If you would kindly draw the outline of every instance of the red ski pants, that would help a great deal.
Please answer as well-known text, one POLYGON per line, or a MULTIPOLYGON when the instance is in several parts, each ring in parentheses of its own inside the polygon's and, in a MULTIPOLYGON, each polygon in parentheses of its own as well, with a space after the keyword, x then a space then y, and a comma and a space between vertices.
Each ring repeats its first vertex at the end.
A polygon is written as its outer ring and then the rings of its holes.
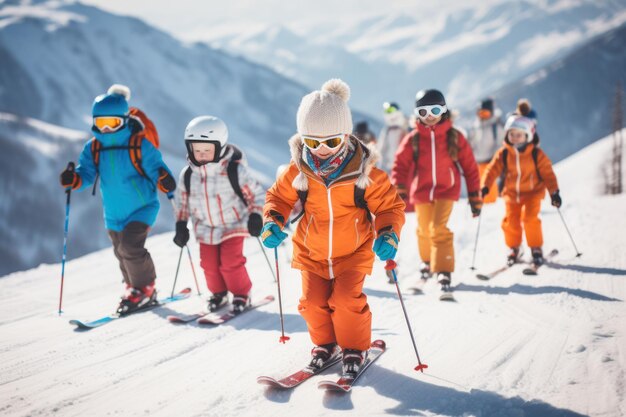
POLYGON ((243 249, 244 237, 234 237, 226 240, 217 245, 209 245, 200 243, 200 249, 201 267, 203 268, 208 289, 213 293, 228 291, 235 295, 247 295, 250 291, 252 284, 245 266, 246 260, 243 254, 243 249))

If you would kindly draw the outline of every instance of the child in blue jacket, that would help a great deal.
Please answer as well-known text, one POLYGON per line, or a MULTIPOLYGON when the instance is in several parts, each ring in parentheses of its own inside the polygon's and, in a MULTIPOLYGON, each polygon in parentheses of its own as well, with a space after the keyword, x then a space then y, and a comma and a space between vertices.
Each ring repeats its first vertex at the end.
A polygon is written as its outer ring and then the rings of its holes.
POLYGON ((172 193, 176 187, 175 179, 162 159, 161 153, 146 135, 149 131, 139 118, 133 116, 129 107, 130 90, 125 86, 113 85, 108 92, 95 98, 92 108, 94 138, 85 145, 79 159, 79 164, 75 170, 67 169, 61 173, 61 186, 75 190, 87 188, 99 179, 103 205, 105 224, 126 285, 126 290, 116 312, 123 315, 155 302, 156 298, 155 282, 156 274, 152 258, 144 246, 150 228, 155 222, 160 206, 157 196, 157 188, 166 193, 172 193))

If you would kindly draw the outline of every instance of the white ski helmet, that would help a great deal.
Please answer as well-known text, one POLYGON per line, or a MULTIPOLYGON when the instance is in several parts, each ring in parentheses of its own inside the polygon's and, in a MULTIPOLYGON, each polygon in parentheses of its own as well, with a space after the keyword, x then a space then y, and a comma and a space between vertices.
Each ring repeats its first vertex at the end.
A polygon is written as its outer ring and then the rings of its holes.
POLYGON ((219 161, 224 155, 226 151, 226 146, 228 138, 228 129, 225 123, 219 118, 212 116, 199 116, 190 121, 185 130, 184 137, 189 159, 197 166, 204 165, 195 159, 193 154, 192 143, 196 143, 200 142, 211 143, 215 145, 215 158, 212 162, 219 161))
POLYGON ((526 117, 517 115, 511 115, 507 120, 504 127, 505 131, 505 138, 508 142, 508 134, 509 130, 516 129, 523 131, 527 136, 527 142, 531 142, 533 140, 535 131, 535 123, 530 119, 526 117))

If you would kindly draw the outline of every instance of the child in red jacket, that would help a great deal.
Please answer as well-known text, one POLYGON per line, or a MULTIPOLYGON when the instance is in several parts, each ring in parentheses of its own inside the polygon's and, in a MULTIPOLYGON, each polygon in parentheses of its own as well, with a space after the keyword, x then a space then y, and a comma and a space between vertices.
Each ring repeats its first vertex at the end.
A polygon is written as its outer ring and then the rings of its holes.
POLYGON ((436 89, 418 91, 416 98, 415 114, 417 118, 416 128, 404 137, 397 152, 391 176, 393 183, 397 185, 399 194, 408 196, 410 203, 415 205, 418 222, 417 232, 419 252, 423 263, 420 268, 423 280, 435 273, 444 293, 450 292, 451 274, 454 270, 454 258, 453 233, 446 227, 454 202, 459 199, 461 187, 460 181, 462 168, 467 186, 471 210, 474 217, 479 216, 482 205, 482 200, 479 194, 480 186, 478 169, 471 148, 462 133, 453 128, 448 109, 443 94, 436 89))

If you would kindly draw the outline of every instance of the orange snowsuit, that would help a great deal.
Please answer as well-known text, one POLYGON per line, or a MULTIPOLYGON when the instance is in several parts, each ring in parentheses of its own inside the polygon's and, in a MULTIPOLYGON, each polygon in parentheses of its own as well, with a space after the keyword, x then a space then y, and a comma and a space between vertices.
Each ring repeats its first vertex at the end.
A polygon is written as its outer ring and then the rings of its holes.
POLYGON ((305 320, 313 343, 319 345, 336 342, 343 348, 367 350, 371 341, 371 316, 366 296, 362 291, 365 275, 371 274, 374 258, 372 247, 376 232, 389 227, 399 236, 404 222, 404 211, 405 205, 390 182, 386 173, 375 167, 376 158, 367 147, 353 137, 349 139, 355 150, 354 155, 344 168, 340 176, 327 185, 313 172, 302 158, 303 146, 300 136, 296 135, 290 139, 292 162, 267 192, 264 210, 264 221, 275 221, 281 228, 299 199, 297 191, 308 191, 303 215, 293 236, 293 254, 292 267, 302 271, 302 284, 303 292, 298 309, 305 320), (364 209, 355 206, 355 186, 365 189, 365 201, 373 216, 371 223, 364 209))
MULTIPOLYGON (((486 204, 494 203, 497 199, 498 195, 498 189, 497 184, 492 184, 489 188, 489 192, 483 198, 483 203, 486 204)), ((479 174, 481 178, 489 164, 488 161, 484 163, 477 163, 479 174)))
POLYGON ((481 187, 490 186, 501 174, 505 167, 504 158, 506 154, 506 170, 502 194, 506 204, 506 214, 502 222, 506 245, 512 248, 521 246, 522 241, 522 222, 528 246, 532 248, 543 246, 543 239, 541 225, 541 221, 538 217, 542 200, 547 189, 551 195, 558 190, 558 183, 552 167, 552 163, 535 141, 529 144, 521 151, 514 147, 505 139, 504 146, 498 150, 487 167, 481 179, 481 187), (536 163, 532 153, 536 152, 536 163))

